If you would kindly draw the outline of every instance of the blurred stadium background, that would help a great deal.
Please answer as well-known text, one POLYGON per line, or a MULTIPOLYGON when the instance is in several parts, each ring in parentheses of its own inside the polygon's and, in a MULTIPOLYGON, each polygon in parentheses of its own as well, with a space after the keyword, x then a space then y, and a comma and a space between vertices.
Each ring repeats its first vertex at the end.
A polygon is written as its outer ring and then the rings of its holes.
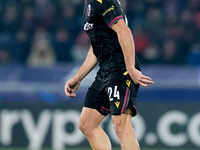
MULTIPOLYGON (((94 78, 96 69, 83 81, 76 98, 72 99, 68 98, 64 95, 64 85, 67 80, 74 75, 86 56, 90 43, 86 34, 83 30, 82 15, 84 0, 0 0, 0 150, 7 148, 11 150, 20 149, 39 150, 45 148, 50 148, 56 150, 66 150, 85 148, 89 148, 89 145, 78 129, 77 124, 85 94, 88 87, 94 78)), ((142 149, 149 148, 153 150, 161 149, 188 150, 200 150, 200 0, 121 0, 122 4, 126 9, 129 25, 133 33, 136 47, 136 52, 141 62, 144 74, 151 76, 155 82, 155 85, 149 87, 140 89, 138 97, 138 116, 133 119, 133 125, 142 149)), ((102 126, 108 134, 111 140, 113 147, 119 148, 119 143, 112 129, 112 124, 109 116, 102 122, 102 126)))

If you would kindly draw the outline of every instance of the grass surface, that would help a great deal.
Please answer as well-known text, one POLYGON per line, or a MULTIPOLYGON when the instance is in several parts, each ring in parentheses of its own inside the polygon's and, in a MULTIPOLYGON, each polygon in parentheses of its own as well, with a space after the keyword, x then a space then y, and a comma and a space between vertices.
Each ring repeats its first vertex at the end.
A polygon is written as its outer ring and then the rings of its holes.
MULTIPOLYGON (((26 148, 0 148, 0 150, 29 150, 26 148)), ((150 149, 146 148, 148 149, 143 148, 140 150, 191 150, 189 149, 156 149, 154 148, 155 149, 150 149)), ((93 149, 87 148, 67 148, 64 150, 91 150, 93 149)), ((52 150, 54 149, 43 148, 45 149, 40 149, 43 150, 52 150)), ((122 149, 115 148, 112 150, 120 150, 122 149)))

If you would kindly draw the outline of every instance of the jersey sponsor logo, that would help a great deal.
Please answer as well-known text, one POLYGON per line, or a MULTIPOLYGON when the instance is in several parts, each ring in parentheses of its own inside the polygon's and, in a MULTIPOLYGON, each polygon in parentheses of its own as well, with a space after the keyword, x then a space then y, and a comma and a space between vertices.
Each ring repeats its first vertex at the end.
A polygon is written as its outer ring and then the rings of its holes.
POLYGON ((102 0, 97 0, 98 2, 102 4, 102 0))
POLYGON ((87 15, 90 16, 91 12, 91 5, 89 4, 87 8, 87 15))
POLYGON ((113 5, 109 8, 103 13, 102 14, 104 17, 108 12, 113 11, 114 11, 114 6, 113 5))
POLYGON ((128 87, 130 87, 131 81, 129 80, 127 80, 125 81, 128 87))
POLYGON ((116 107, 119 108, 120 102, 115 102, 116 107))
POLYGON ((93 26, 94 24, 86 22, 84 26, 84 30, 87 30, 85 31, 93 29, 93 26))

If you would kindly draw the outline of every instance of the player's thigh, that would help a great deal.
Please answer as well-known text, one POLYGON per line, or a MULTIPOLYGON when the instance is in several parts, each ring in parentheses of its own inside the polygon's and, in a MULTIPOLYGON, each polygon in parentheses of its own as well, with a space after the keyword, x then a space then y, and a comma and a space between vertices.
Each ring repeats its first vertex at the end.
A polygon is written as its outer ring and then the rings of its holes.
POLYGON ((98 126, 99 126, 99 125, 105 116, 100 113, 95 109, 84 107, 83 108, 81 114, 79 123, 79 127, 84 128, 94 128, 98 126))
POLYGON ((106 92, 104 91, 99 91, 95 89, 95 87, 91 88, 89 88, 84 101, 84 107, 94 109, 98 111, 98 112, 104 116, 108 115, 110 112, 110 105, 108 96, 106 92))
POLYGON ((125 126, 130 126, 132 118, 132 110, 131 109, 127 109, 125 113, 124 114, 116 115, 111 115, 113 124, 116 126, 121 126, 123 128, 127 127, 125 126))
POLYGON ((132 110, 132 117, 136 115, 137 114, 136 105, 137 91, 138 93, 139 86, 133 83, 129 76, 126 76, 122 78, 125 80, 114 81, 116 82, 109 83, 105 89, 105 91, 109 97, 110 103, 110 107, 111 115, 116 115, 125 114, 125 113, 128 108, 132 110))
POLYGON ((105 90, 107 93, 109 97, 110 105, 111 116, 112 115, 117 115, 124 114, 128 106, 130 101, 129 102, 130 98, 130 92, 131 92, 129 87, 126 85, 125 81, 116 81, 118 82, 110 83, 105 89, 105 90))

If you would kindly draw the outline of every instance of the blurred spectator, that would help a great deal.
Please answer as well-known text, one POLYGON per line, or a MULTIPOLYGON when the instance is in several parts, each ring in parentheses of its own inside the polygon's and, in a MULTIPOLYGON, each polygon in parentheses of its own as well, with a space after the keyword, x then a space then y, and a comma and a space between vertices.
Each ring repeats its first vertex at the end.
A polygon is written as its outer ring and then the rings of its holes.
POLYGON ((152 43, 146 47, 143 53, 145 61, 144 59, 144 61, 148 63, 156 63, 160 62, 161 58, 161 53, 160 49, 158 45, 154 43, 152 43))
POLYGON ((57 61, 60 62, 72 62, 73 60, 71 55, 70 50, 73 44, 73 42, 69 35, 69 33, 64 29, 58 29, 56 32, 55 38, 54 39, 52 43, 54 47, 57 57, 57 61))
POLYGON ((27 63, 26 62, 26 60, 30 52, 30 45, 31 47, 30 38, 28 32, 24 31, 26 30, 20 29, 22 30, 17 31, 15 39, 16 40, 15 47, 13 51, 14 51, 15 59, 15 61, 21 64, 27 63))
POLYGON ((193 16, 191 12, 192 11, 190 11, 186 9, 185 9, 181 11, 180 16, 180 21, 183 27, 187 27, 192 25, 193 23, 193 16))
POLYGON ((200 1, 198 0, 189 0, 188 3, 189 9, 195 12, 195 11, 199 11, 200 7, 200 1))
POLYGON ((140 28, 135 28, 137 29, 133 30, 133 33, 135 45, 135 49, 137 56, 140 60, 140 61, 144 62, 144 51, 147 47, 150 41, 148 40, 150 40, 148 34, 145 33, 147 32, 145 32, 140 28))
POLYGON ((163 48, 162 57, 164 63, 172 64, 176 64, 179 60, 179 57, 182 57, 176 54, 178 54, 177 49, 177 44, 174 40, 166 39, 163 44, 163 48))
POLYGON ((200 9, 195 15, 195 24, 197 29, 200 30, 200 9))
MULTIPOLYGON (((2 55, 5 55, 5 50, 9 58, 9 62, 25 64, 27 59, 30 54, 31 43, 43 39, 51 41, 50 45, 53 45, 53 52, 57 58, 56 63, 76 61, 78 63, 82 62, 85 54, 87 51, 89 41, 83 30, 82 14, 84 2, 83 0, 13 0, 0 0, 0 47, 5 47, 4 51, 2 55), (81 51, 83 55, 77 53, 81 51)), ((136 48, 136 52, 139 56, 141 60, 141 63, 183 64, 188 62, 188 58, 193 50, 190 47, 200 42, 200 0, 120 0, 123 6, 126 10, 129 26, 133 32, 136 48)))
POLYGON ((85 31, 81 31, 76 40, 76 42, 72 48, 71 49, 71 53, 74 61, 78 64, 84 63, 83 62, 85 59, 90 46, 89 38, 88 37, 85 31))
POLYGON ((57 18, 56 23, 56 27, 59 28, 63 28, 68 29, 69 32, 74 34, 78 34, 79 30, 77 29, 79 29, 77 23, 76 12, 77 14, 76 8, 75 6, 67 4, 65 4, 65 5, 61 7, 61 15, 57 18))
POLYGON ((6 5, 4 12, 4 14, 2 16, 0 22, 1 20, 1 27, 2 27, 4 31, 11 32, 15 33, 16 31, 19 26, 18 18, 19 16, 19 11, 16 7, 15 5, 6 5))
POLYGON ((40 67, 45 67, 54 65, 56 62, 56 55, 54 50, 50 42, 50 38, 49 34, 45 28, 40 27, 38 28, 37 28, 33 37, 33 43, 31 47, 30 55, 28 56, 27 63, 29 66, 40 67))
POLYGON ((9 50, 5 48, 0 48, 0 64, 6 64, 10 63, 11 59, 11 56, 9 50))
POLYGON ((35 6, 34 8, 37 22, 35 23, 39 26, 41 26, 47 30, 52 30, 54 21, 55 20, 54 16, 55 18, 55 9, 56 9, 53 5, 50 0, 35 0, 35 6))
POLYGON ((160 9, 156 7, 150 7, 147 11, 147 12, 145 20, 145 28, 147 33, 151 35, 151 38, 154 42, 154 40, 158 41, 162 37, 163 33, 164 21, 163 15, 160 9))
POLYGON ((166 18, 170 20, 170 19, 175 20, 177 19, 179 11, 180 11, 180 7, 179 0, 165 0, 163 3, 164 11, 164 15, 165 13, 166 18))
POLYGON ((50 43, 45 39, 38 39, 40 40, 36 40, 33 44, 31 48, 31 52, 28 58, 27 63, 29 66, 38 67, 46 67, 53 66, 56 62, 56 57, 53 49, 50 43))
POLYGON ((27 7, 25 7, 22 12, 22 17, 20 23, 21 21, 21 29, 25 30, 31 33, 33 32, 36 22, 36 18, 35 13, 33 7, 29 6, 27 7))
POLYGON ((148 35, 143 31, 141 30, 143 29, 138 28, 136 29, 135 29, 133 33, 134 37, 135 45, 136 52, 140 53, 144 53, 143 52, 149 43, 149 39, 150 40, 148 35))

